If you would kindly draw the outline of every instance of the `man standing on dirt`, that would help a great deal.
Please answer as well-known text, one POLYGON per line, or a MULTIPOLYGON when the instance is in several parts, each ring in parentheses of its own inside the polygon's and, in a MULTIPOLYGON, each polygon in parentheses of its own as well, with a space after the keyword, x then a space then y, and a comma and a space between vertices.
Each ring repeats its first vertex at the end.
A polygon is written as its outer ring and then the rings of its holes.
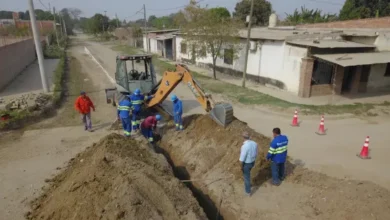
POLYGON ((85 130, 87 130, 92 133, 92 129, 91 114, 90 112, 92 108, 94 112, 95 110, 95 108, 93 103, 89 97, 88 97, 84 91, 83 90, 80 94, 80 96, 76 99, 75 104, 75 108, 81 115, 81 117, 85 127, 85 130))
POLYGON ((173 104, 174 120, 176 128, 176 131, 181 130, 183 130, 182 115, 183 111, 182 102, 183 101, 179 100, 177 96, 173 94, 171 97, 171 102, 172 100, 173 104))
POLYGON ((158 114, 155 116, 150 116, 145 119, 141 124, 141 131, 145 138, 147 138, 150 143, 151 143, 154 141, 153 136, 153 131, 156 127, 157 126, 157 122, 161 120, 161 116, 158 114))
POLYGON ((146 96, 142 94, 141 95, 141 90, 137 88, 134 92, 130 97, 133 110, 132 113, 132 119, 131 121, 133 130, 136 132, 139 130, 140 124, 140 115, 143 103, 148 100, 149 100, 155 96, 151 95, 153 96, 146 96))
POLYGON ((267 160, 271 160, 272 182, 273 185, 279 186, 283 180, 284 179, 285 171, 285 164, 287 157, 287 150, 288 140, 287 136, 283 135, 281 135, 281 131, 280 128, 274 128, 273 131, 273 136, 274 138, 271 143, 270 146, 267 156, 267 160))
POLYGON ((124 133, 125 136, 128 137, 131 135, 132 126, 131 125, 131 120, 130 116, 132 104, 131 106, 130 96, 126 96, 126 98, 119 102, 117 113, 118 115, 118 121, 119 119, 122 123, 122 125, 124 133))
POLYGON ((241 151, 239 160, 241 163, 241 169, 243 173, 244 181, 244 186, 246 195, 249 196, 251 195, 251 181, 250 174, 251 170, 254 166, 255 162, 258 152, 258 147, 256 143, 254 141, 250 140, 250 136, 248 132, 244 132, 243 135, 244 140, 245 140, 241 148, 241 151))

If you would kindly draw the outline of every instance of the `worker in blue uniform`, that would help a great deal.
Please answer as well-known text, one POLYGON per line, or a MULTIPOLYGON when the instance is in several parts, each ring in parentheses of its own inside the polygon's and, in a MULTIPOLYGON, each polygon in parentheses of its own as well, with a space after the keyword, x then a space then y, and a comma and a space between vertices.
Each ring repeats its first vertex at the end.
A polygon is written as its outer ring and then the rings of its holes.
POLYGON ((173 102, 174 122, 175 122, 176 130, 183 130, 183 124, 182 117, 183 109, 182 102, 177 96, 173 94, 171 97, 171 101, 173 102))
POLYGON ((131 117, 130 119, 131 109, 132 105, 129 97, 126 97, 126 98, 119 102, 119 104, 117 110, 118 119, 121 120, 125 136, 128 137, 131 135, 131 117))
POLYGON ((285 173, 285 164, 287 157, 287 150, 288 140, 287 136, 283 135, 281 135, 281 131, 280 128, 274 128, 273 131, 273 136, 274 138, 271 143, 270 146, 267 156, 267 160, 271 160, 272 182, 273 185, 280 185, 281 181, 283 181, 285 173))
POLYGON ((138 131, 140 127, 140 114, 141 112, 143 102, 149 100, 155 96, 146 96, 142 94, 141 93, 140 89, 136 89, 132 95, 130 97, 131 102, 133 111, 132 112, 132 119, 131 121, 132 127, 134 131, 138 131))

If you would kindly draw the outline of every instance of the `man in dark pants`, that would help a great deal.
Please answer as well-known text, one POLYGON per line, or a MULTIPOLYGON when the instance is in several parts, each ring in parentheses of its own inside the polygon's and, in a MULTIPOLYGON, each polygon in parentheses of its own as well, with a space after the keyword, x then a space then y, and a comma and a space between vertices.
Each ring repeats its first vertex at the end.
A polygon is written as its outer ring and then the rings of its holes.
POLYGON ((244 132, 243 135, 244 140, 245 140, 241 148, 240 157, 239 161, 241 162, 241 168, 243 173, 244 179, 244 186, 246 195, 249 196, 251 195, 251 183, 250 172, 253 167, 254 167, 256 156, 257 158, 258 149, 257 145, 254 141, 250 140, 250 137, 248 132, 244 132))
POLYGON ((273 136, 274 138, 271 143, 270 146, 267 156, 267 160, 271 160, 272 182, 273 185, 279 186, 281 182, 284 178, 285 172, 285 164, 287 157, 287 150, 288 140, 287 136, 283 135, 281 135, 281 130, 278 128, 274 128, 273 131, 273 136))

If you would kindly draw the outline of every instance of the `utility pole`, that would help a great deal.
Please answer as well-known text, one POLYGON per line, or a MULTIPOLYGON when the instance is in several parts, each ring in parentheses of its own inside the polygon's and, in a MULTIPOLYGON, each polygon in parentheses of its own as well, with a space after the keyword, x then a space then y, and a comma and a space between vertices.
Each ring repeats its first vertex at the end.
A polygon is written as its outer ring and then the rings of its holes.
POLYGON ((51 12, 51 5, 52 4, 48 3, 49 8, 49 12, 51 12))
POLYGON ((43 55, 40 36, 39 30, 36 25, 36 20, 34 7, 33 2, 33 0, 28 0, 31 25, 32 28, 36 51, 37 54, 40 73, 42 84, 43 89, 45 93, 49 92, 49 87, 46 80, 45 67, 44 69, 43 60, 44 60, 43 55))
POLYGON ((115 14, 117 26, 118 29, 119 27, 119 22, 116 12, 115 14))
POLYGON ((248 29, 246 45, 245 58, 243 74, 242 85, 245 89, 246 77, 248 62, 249 51, 250 41, 251 27, 252 23, 252 19, 254 4, 254 0, 251 0, 251 5, 249 19, 248 25, 248 29))
POLYGON ((66 24, 64 17, 62 17, 63 25, 64 33, 65 37, 67 37, 67 33, 66 24))
POLYGON ((107 11, 104 11, 105 15, 104 14, 105 18, 104 16, 102 20, 103 28, 103 32, 105 32, 105 27, 104 29, 105 24, 105 20, 106 14, 107 11))
POLYGON ((60 47, 59 42, 58 35, 57 24, 55 14, 56 16, 55 7, 53 7, 53 13, 54 21, 54 25, 56 37, 56 39, 58 47, 60 47))
POLYGON ((147 27, 146 12, 146 8, 144 3, 143 7, 144 11, 144 32, 146 40, 146 52, 149 52, 149 44, 147 31, 147 27))

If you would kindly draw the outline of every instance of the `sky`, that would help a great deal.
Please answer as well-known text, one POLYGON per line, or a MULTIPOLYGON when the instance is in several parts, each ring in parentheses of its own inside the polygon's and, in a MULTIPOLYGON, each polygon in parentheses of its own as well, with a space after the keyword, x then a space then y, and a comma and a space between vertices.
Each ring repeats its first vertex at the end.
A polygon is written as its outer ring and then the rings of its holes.
MULTIPOLYGON (((58 10, 64 8, 78 8, 83 12, 82 16, 89 17, 96 13, 100 13, 104 14, 104 10, 110 18, 114 18, 116 13, 119 19, 134 20, 141 18, 143 18, 143 4, 145 4, 147 17, 151 15, 161 16, 176 12, 188 4, 189 0, 33 0, 35 8, 44 9, 49 9, 49 3, 51 8, 54 7, 58 10)), ((340 10, 345 0, 267 0, 272 3, 273 9, 279 17, 284 18, 286 13, 292 13, 297 8, 304 6, 310 9, 315 9, 317 8, 327 13, 338 13, 340 10)), ((0 0, 0 10, 21 11, 26 11, 28 8, 28 0, 0 0)), ((202 6, 208 5, 210 7, 225 7, 232 12, 236 4, 240 0, 198 0, 202 6)))

